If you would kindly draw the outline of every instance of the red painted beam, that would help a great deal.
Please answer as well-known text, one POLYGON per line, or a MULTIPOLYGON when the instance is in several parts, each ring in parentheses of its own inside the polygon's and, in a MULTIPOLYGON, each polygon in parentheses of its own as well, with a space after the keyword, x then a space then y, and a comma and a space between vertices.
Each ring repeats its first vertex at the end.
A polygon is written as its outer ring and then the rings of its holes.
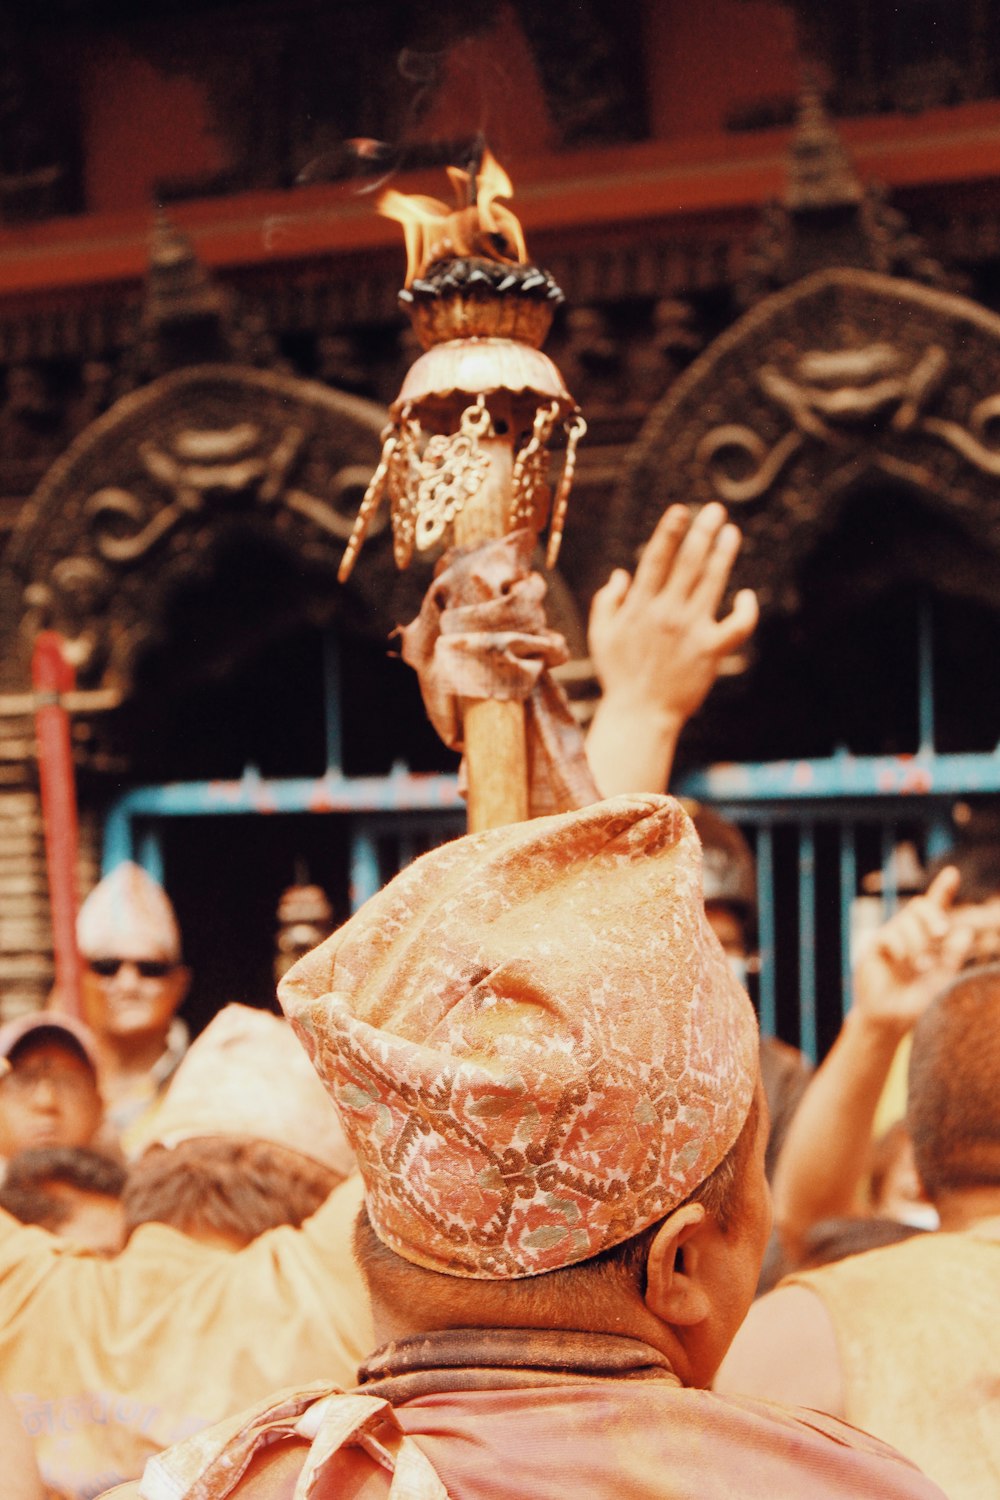
MULTIPOLYGON (((528 236, 568 234, 578 229, 626 228, 645 222, 688 219, 751 210, 783 191, 790 134, 787 129, 586 151, 505 163, 515 180, 515 206, 528 236)), ((351 183, 192 201, 171 208, 175 221, 191 236, 204 265, 221 269, 288 262, 320 256, 355 257, 402 248, 399 227, 375 214, 374 196, 351 183)), ((839 130, 863 180, 879 180, 891 188, 1000 181, 1000 101, 910 115, 841 122, 839 130)), ((149 263, 149 216, 130 212, 86 216, 0 231, 0 311, 5 300, 143 279, 149 263)), ((397 177, 393 184, 403 191, 445 195, 444 172, 424 172, 397 177)))

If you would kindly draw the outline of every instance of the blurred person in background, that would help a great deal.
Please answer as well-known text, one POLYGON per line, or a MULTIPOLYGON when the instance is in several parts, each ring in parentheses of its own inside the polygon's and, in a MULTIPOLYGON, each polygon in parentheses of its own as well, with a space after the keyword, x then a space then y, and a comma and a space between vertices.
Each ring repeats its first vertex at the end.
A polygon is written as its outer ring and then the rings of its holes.
MULTIPOLYGON (((702 846, 704 899, 707 919, 721 943, 737 979, 746 987, 751 974, 757 971, 757 888, 755 864, 750 846, 739 827, 705 804, 686 804, 702 846)), ((813 1070, 804 1055, 797 1049, 775 1037, 761 1035, 759 1043, 762 1080, 768 1102, 771 1123, 766 1156, 767 1178, 771 1180, 790 1124, 813 1070)))
POLYGON ((0 1061, 7 1066, 0 1080, 0 1157, 5 1161, 28 1149, 59 1146, 82 1147, 92 1145, 101 1130, 104 1116, 102 1096, 98 1081, 98 1061, 95 1040, 85 1027, 73 1019, 46 1012, 18 1018, 0 1027, 0 1061))
POLYGON ((344 1181, 354 1162, 335 1112, 288 1022, 268 1012, 232 1005, 222 1009, 187 1052, 157 1113, 145 1121, 141 1156, 131 1165, 123 1199, 128 1241, 112 1259, 95 1256, 0 1212, 0 1374, 32 1437, 45 1483, 74 1500, 87 1500, 141 1470, 149 1455, 283 1386, 327 1377, 332 1368, 348 1383, 372 1341, 369 1303, 350 1249, 350 1233, 362 1191, 356 1178, 344 1181))
MULTIPOLYGON (((791 1276, 752 1307, 717 1377, 717 1390, 773 1400, 797 1400, 866 1428, 913 1458, 955 1500, 995 1500, 1000 1488, 1000 1349, 996 1336, 1000 1307, 1000 964, 967 969, 921 1011, 913 1033, 907 1119, 923 1193, 940 1218, 940 1230, 791 1276)), ((924 961, 911 949, 914 983, 934 978, 948 928, 924 912, 924 961)), ((931 900, 943 879, 952 892, 958 882, 944 869, 921 900, 931 900)))
POLYGON ((112 1254, 121 1249, 126 1234, 122 1195, 126 1180, 125 1164, 102 1153, 82 1147, 61 1146, 23 1151, 9 1161, 6 1176, 0 1191, 0 1208, 23 1223, 38 1225, 74 1245, 101 1254, 112 1254))
MULTIPOLYGON (((852 1003, 838 1037, 806 1090, 788 1135, 773 1181, 775 1222, 790 1264, 797 1264, 811 1230, 824 1221, 871 1215, 880 1206, 882 1217, 899 1217, 919 1227, 933 1227, 934 1218, 903 1158, 895 1175, 883 1180, 881 1204, 873 1204, 865 1183, 870 1169, 877 1111, 898 1051, 931 1001, 961 971, 972 942, 956 903, 961 877, 955 864, 940 868, 925 892, 911 899, 883 924, 863 950, 852 973, 852 1003), (897 1187, 909 1194, 904 1210, 897 1187)), ((895 1132, 897 1151, 906 1144, 899 1130, 895 1132)), ((905 1109, 905 1088, 899 1106, 905 1109)))
POLYGON ((130 1154, 129 1133, 156 1104, 176 1070, 188 1046, 188 1030, 177 1014, 189 988, 190 972, 182 963, 180 934, 174 910, 164 890, 139 866, 125 861, 93 888, 81 907, 77 922, 77 942, 83 962, 83 1015, 99 1041, 102 1068, 101 1076, 108 1118, 130 1154))

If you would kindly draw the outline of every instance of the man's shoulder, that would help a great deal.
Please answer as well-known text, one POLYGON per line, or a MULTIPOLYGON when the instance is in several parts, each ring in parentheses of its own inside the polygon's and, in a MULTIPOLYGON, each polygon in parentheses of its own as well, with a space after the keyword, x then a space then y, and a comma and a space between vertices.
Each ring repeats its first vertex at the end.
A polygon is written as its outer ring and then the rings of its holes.
POLYGON ((884 1500, 941 1500, 941 1491, 893 1448, 831 1415, 742 1396, 685 1388, 671 1381, 608 1379, 521 1389, 452 1391, 423 1396, 396 1408, 395 1416, 403 1430, 424 1448, 450 1495, 510 1500, 524 1492, 520 1453, 541 1456, 560 1468, 571 1453, 575 1474, 586 1479, 587 1492, 596 1496, 621 1494, 622 1464, 628 1468, 630 1497, 663 1500, 663 1474, 671 1474, 671 1495, 711 1500, 743 1492, 752 1473, 755 1493, 784 1497, 877 1494, 884 1500))
POLYGON ((811 1286, 785 1282, 752 1305, 716 1376, 715 1391, 727 1395, 745 1395, 769 1401, 806 1406, 839 1418, 844 1415, 843 1375, 835 1329, 823 1300, 811 1286))

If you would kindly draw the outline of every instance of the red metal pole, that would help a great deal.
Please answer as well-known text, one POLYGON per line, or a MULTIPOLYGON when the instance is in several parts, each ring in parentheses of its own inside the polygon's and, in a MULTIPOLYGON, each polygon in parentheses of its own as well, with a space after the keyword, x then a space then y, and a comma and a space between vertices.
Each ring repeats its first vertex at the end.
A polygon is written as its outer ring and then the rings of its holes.
POLYGON ((78 825, 75 778, 72 754, 69 716, 59 697, 75 687, 75 671, 64 655, 61 636, 55 631, 42 631, 36 639, 32 662, 32 675, 37 704, 35 719, 57 986, 62 1008, 78 1017, 82 1012, 82 968, 76 942, 78 825))

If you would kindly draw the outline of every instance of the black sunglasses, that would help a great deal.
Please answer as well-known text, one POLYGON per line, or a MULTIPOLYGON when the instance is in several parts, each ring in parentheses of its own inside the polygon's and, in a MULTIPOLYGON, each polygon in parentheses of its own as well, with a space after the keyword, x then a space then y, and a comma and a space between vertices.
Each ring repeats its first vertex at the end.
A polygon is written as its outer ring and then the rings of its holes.
POLYGON ((141 977, 150 979, 167 977, 176 967, 175 963, 164 960, 135 960, 112 957, 88 959, 88 966, 93 973, 104 978, 111 978, 117 975, 122 966, 128 963, 133 964, 141 977))

